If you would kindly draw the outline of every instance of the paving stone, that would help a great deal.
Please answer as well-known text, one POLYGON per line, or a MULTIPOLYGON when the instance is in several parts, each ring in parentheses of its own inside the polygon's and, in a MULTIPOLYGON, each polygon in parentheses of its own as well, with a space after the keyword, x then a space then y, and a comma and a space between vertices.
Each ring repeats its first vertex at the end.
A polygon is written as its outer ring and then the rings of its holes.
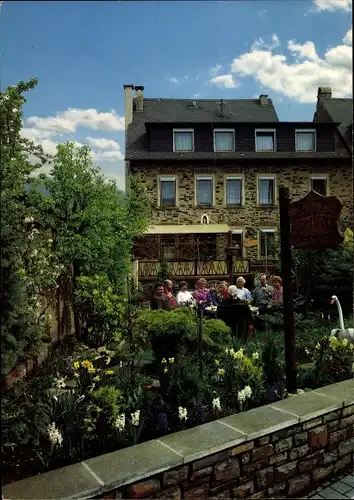
POLYGON ((89 470, 81 463, 80 463, 35 476, 3 486, 3 493, 5 499, 15 499, 38 500, 44 499, 49 500, 56 499, 89 498, 99 495, 102 491, 102 487, 89 470))
POLYGON ((324 387, 311 392, 311 394, 320 394, 331 398, 337 401, 341 406, 346 406, 354 404, 354 379, 350 379, 345 381, 334 384, 328 385, 324 387))
POLYGON ((268 405, 245 412, 243 412, 220 419, 219 422, 225 424, 242 433, 246 434, 248 440, 256 439, 264 435, 270 434, 298 423, 298 419, 292 415, 273 409, 268 405))
POLYGON ((342 480, 353 487, 354 487, 354 475, 348 475, 344 477, 343 478, 342 480))
POLYGON ((330 487, 328 488, 327 488, 321 492, 321 496, 326 499, 331 499, 335 500, 340 499, 345 499, 346 497, 342 494, 338 492, 330 487))
POLYGON ((351 500, 354 496, 354 488, 350 490, 344 495, 348 498, 351 498, 351 500))
POLYGON ((104 484, 104 489, 109 491, 123 485, 149 478, 154 474, 159 473, 182 464, 182 457, 175 452, 158 442, 154 440, 93 458, 84 462, 104 484))
POLYGON ((332 487, 334 489, 340 493, 344 494, 348 492, 351 488, 351 486, 342 480, 340 481, 338 481, 333 484, 332 487))
POLYGON ((245 435, 238 431, 227 426, 221 424, 217 421, 208 423, 190 429, 165 436, 156 442, 162 443, 179 454, 183 457, 183 462, 187 463, 220 451, 230 448, 239 444, 245 440, 245 435))
POLYGON ((308 420, 314 419, 337 409, 339 404, 338 401, 326 396, 318 394, 314 391, 309 392, 291 397, 267 406, 269 407, 288 412, 290 414, 298 418, 299 422, 305 422, 308 420))

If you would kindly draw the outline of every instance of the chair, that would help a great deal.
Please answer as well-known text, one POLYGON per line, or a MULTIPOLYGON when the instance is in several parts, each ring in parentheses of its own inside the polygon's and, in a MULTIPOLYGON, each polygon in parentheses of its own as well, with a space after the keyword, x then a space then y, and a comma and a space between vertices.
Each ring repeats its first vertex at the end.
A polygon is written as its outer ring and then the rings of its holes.
POLYGON ((249 324, 253 324, 253 319, 252 314, 249 308, 246 304, 219 304, 217 311, 217 318, 223 320, 227 326, 231 329, 233 338, 239 338, 246 339, 248 331, 249 324))

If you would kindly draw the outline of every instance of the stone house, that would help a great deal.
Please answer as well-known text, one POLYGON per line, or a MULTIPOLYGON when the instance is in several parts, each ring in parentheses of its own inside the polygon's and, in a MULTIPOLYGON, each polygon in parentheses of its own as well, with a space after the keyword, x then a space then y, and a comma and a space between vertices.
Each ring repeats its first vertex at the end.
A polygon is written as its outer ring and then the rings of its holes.
MULTIPOLYGON (((349 221, 353 204, 352 185, 351 152, 342 136, 343 130, 337 115, 321 114, 323 95, 319 88, 317 112, 313 122, 280 122, 271 99, 262 94, 259 99, 209 100, 144 98, 142 86, 125 85, 126 153, 126 173, 128 186, 130 174, 135 174, 148 188, 154 206, 151 222, 146 234, 136 242, 133 256, 140 281, 153 281, 157 276, 161 260, 167 260, 171 276, 193 282, 200 276, 217 280, 228 278, 231 268, 234 275, 251 276, 258 271, 271 270, 275 262, 279 221, 278 188, 283 185, 289 188, 292 202, 302 198, 312 189, 322 194, 339 196, 344 205, 342 213, 344 221, 349 221)), ((326 92, 325 100, 331 99, 326 92)))

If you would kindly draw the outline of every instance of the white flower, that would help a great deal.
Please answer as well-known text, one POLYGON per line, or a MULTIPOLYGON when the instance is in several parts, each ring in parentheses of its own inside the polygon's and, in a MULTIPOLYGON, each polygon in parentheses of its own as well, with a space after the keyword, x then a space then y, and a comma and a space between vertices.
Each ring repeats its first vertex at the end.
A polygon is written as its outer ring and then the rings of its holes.
POLYGON ((55 423, 51 423, 53 424, 49 424, 47 428, 47 431, 49 438, 50 441, 53 447, 54 446, 57 444, 60 446, 62 445, 63 439, 61 432, 57 429, 55 423))
POLYGON ((140 410, 137 410, 133 413, 131 413, 131 422, 133 426, 139 426, 140 418, 140 410))
POLYGON ((212 406, 214 410, 221 411, 220 397, 219 399, 219 397, 212 399, 212 406))
POLYGON ((245 349, 241 348, 234 354, 234 358, 237 359, 242 359, 244 355, 244 350, 245 349))
MULTIPOLYGON (((115 422, 115 426, 118 430, 118 431, 122 432, 125 428, 125 414, 123 413, 120 415, 119 415, 115 422)), ((133 413, 132 415, 134 415, 133 413)))
POLYGON ((50 244, 54 242, 53 241, 52 239, 48 239, 48 243, 50 244))
POLYGON ((38 254, 38 250, 36 249, 34 249, 31 255, 31 257, 36 257, 38 254))
POLYGON ((25 223, 30 223, 34 222, 34 218, 32 217, 26 217, 24 220, 25 223))
POLYGON ((188 417, 188 413, 186 408, 180 407, 178 409, 179 416, 178 414, 180 421, 184 420, 186 421, 188 417))
POLYGON ((246 387, 242 390, 238 392, 238 401, 241 403, 245 401, 247 399, 251 397, 252 393, 250 386, 244 386, 246 387))
POLYGON ((54 382, 57 388, 64 388, 66 387, 65 380, 64 378, 54 378, 54 382))
POLYGON ((308 348, 305 348, 305 352, 308 356, 310 353, 310 352, 308 348))
POLYGON ((252 355, 252 357, 254 360, 258 360, 259 358, 259 354, 258 352, 254 352, 252 355))

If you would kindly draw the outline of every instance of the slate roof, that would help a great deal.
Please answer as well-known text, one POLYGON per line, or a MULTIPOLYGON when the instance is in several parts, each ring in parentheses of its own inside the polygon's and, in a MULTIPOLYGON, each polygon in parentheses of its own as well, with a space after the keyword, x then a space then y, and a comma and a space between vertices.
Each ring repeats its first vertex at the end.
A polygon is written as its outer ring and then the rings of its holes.
MULTIPOLYGON (((147 149, 145 143, 145 135, 146 133, 145 124, 150 123, 190 124, 195 123, 235 123, 239 122, 260 123, 279 122, 277 114, 271 99, 268 99, 268 105, 261 105, 258 99, 244 99, 224 100, 222 105, 221 100, 201 99, 195 101, 198 107, 194 108, 190 107, 191 99, 170 99, 144 98, 144 108, 142 112, 135 112, 135 97, 133 100, 134 111, 133 116, 133 122, 128 127, 125 149, 126 151, 126 160, 132 159, 155 158, 156 154, 150 153, 147 149)), ((163 153, 165 159, 167 159, 169 153, 163 153)), ((175 152, 171 157, 175 159, 175 152)))
MULTIPOLYGON (((331 98, 329 99, 321 99, 318 104, 323 107, 330 119, 334 122, 339 123, 338 130, 348 148, 352 151, 352 144, 353 140, 352 135, 353 113, 353 98, 331 98)), ((314 121, 317 121, 316 114, 315 112, 314 121)))

